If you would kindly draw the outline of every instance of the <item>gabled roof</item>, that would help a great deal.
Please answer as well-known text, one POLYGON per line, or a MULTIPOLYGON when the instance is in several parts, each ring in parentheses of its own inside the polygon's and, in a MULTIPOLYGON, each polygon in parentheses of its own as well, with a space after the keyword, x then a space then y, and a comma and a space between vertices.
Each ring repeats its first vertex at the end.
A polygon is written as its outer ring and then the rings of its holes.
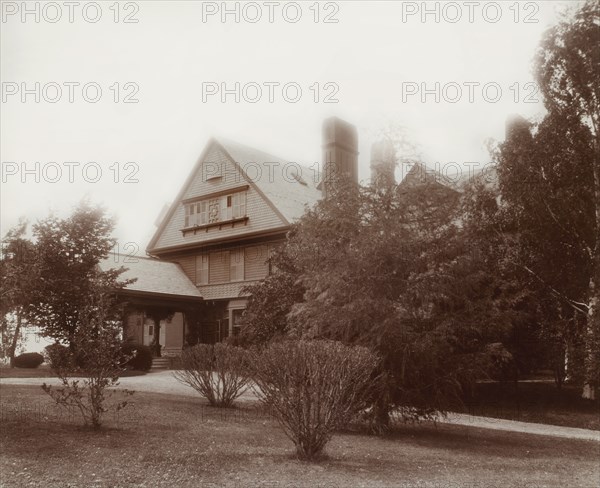
POLYGON ((280 218, 284 224, 288 225, 302 216, 307 206, 311 206, 318 201, 321 195, 315 184, 315 174, 307 167, 227 139, 218 139, 212 138, 207 144, 197 162, 150 241, 147 248, 148 252, 154 252, 158 241, 165 228, 177 209, 203 163, 206 156, 215 147, 222 151, 225 155, 238 169, 251 186, 257 190, 280 218), (253 171, 257 165, 261 168, 260 172, 253 171), (244 168, 248 169, 247 174, 244 173, 244 168))
POLYGON ((429 168, 422 163, 415 163, 410 169, 398 186, 401 187, 411 187, 420 185, 437 184, 457 192, 463 192, 470 183, 478 182, 488 186, 496 186, 498 183, 498 174, 495 166, 487 166, 481 169, 476 169, 470 172, 466 169, 457 177, 450 178, 443 175, 439 172, 429 168))
POLYGON ((453 182, 453 181, 440 173, 427 167, 422 163, 414 163, 406 175, 398 185, 399 188, 414 187, 424 185, 439 185, 447 188, 453 191, 460 191, 453 182))
POLYGON ((257 163, 262 169, 260 176, 249 175, 255 184, 285 218, 290 223, 303 215, 306 205, 311 206, 320 199, 321 193, 317 188, 318 174, 307 167, 227 139, 219 139, 218 141, 232 159, 236 163, 243 169, 250 163, 257 163))
POLYGON ((463 191, 469 184, 476 183, 480 183, 489 188, 497 187, 499 184, 499 178, 496 166, 491 165, 480 169, 477 169, 470 174, 465 171, 459 180, 454 184, 463 191))
POLYGON ((119 280, 136 279, 134 283, 127 285, 123 291, 136 292, 142 294, 154 295, 166 298, 170 296, 175 299, 196 299, 201 300, 202 296, 196 287, 185 274, 178 264, 151 258, 117 254, 112 254, 99 263, 100 268, 105 271, 122 267, 127 269, 119 276, 119 280))

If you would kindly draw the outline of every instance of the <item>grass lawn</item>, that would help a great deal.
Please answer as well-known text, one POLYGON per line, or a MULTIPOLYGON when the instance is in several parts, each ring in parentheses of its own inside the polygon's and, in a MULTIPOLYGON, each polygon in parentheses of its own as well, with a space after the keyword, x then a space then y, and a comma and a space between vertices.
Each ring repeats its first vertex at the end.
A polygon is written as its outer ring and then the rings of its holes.
MULTIPOLYGON (((49 366, 45 365, 42 365, 37 368, 11 368, 7 366, 0 366, 0 378, 38 378, 56 377, 49 366)), ((147 372, 131 370, 130 371, 126 371, 119 376, 123 377, 145 375, 147 372)))
POLYGON ((520 382, 516 388, 514 383, 483 383, 477 385, 474 397, 465 401, 467 407, 463 411, 474 415, 563 426, 600 430, 600 402, 581 399, 581 389, 571 386, 564 386, 560 390, 556 388, 553 382, 520 382))
POLYGON ((257 486, 280 487, 381 487, 385 486, 462 488, 521 487, 595 487, 600 485, 600 443, 495 431, 448 425, 428 425, 399 427, 392 435, 384 438, 349 432, 337 434, 328 446, 328 458, 315 465, 295 460, 293 447, 274 420, 245 405, 235 409, 220 410, 211 408, 200 398, 141 393, 134 394, 135 406, 124 418, 109 417, 105 428, 98 433, 80 427, 78 418, 61 417, 39 387, 2 385, 0 389, 2 409, 1 434, 0 486, 111 486, 252 487, 257 486))
POLYGON ((42 365, 37 368, 12 368, 2 365, 4 366, 0 366, 0 378, 30 378, 39 377, 43 378, 50 377, 54 376, 49 366, 45 365, 42 365))

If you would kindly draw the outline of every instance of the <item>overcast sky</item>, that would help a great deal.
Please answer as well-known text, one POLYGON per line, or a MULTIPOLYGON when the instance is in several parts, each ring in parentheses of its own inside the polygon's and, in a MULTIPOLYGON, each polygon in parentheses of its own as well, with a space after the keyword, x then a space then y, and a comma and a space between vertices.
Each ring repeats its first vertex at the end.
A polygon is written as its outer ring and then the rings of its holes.
POLYGON ((0 159, 2 163, 1 214, 2 235, 22 216, 34 221, 53 212, 64 216, 85 196, 103 205, 119 219, 115 233, 121 246, 134 241, 142 255, 163 205, 173 200, 210 136, 222 136, 307 165, 320 161, 321 122, 334 114, 357 125, 360 140, 359 177, 368 179, 370 145, 389 122, 407 127, 430 167, 451 162, 489 162, 484 142, 488 138, 503 139, 506 116, 516 112, 528 117, 539 117, 544 109, 532 83, 531 61, 544 29, 556 22, 559 12, 575 2, 426 2, 430 13, 423 17, 424 2, 372 1, 311 2, 267 4, 227 2, 232 12, 222 19, 221 2, 125 2, 111 9, 112 2, 82 2, 71 11, 64 3, 27 2, 31 12, 23 17, 21 2, 2 2, 1 45, 2 106, 0 159), (219 94, 209 95, 206 87, 234 87, 240 82, 239 104, 230 93, 223 102, 219 94), (266 83, 274 84, 272 104, 266 83), (257 99, 256 83, 263 89, 262 98, 257 99), (431 90, 423 101, 421 92, 424 87, 431 90), (32 90, 22 100, 22 88, 32 90), (323 103, 327 95, 337 103, 323 103))

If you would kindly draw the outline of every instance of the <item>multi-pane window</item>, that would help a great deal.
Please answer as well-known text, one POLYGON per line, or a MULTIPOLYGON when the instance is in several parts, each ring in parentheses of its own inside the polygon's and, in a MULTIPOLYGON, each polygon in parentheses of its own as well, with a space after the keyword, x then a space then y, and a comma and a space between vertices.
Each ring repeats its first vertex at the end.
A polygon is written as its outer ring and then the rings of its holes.
POLYGON ((201 254, 196 257, 196 276, 197 284, 204 285, 209 283, 209 254, 201 254))
POLYGON ((234 336, 239 334, 240 331, 242 326, 242 320, 244 309, 233 309, 232 311, 231 309, 232 332, 234 336))
POLYGON ((239 192, 231 195, 222 196, 220 203, 221 211, 221 220, 225 221, 243 217, 246 215, 246 192, 239 192))
POLYGON ((230 252, 230 281, 244 281, 244 249, 237 249, 230 252))
POLYGON ((208 201, 202 201, 186 205, 185 210, 185 227, 191 227, 195 226, 204 225, 208 223, 208 201))
POLYGON ((192 203, 185 205, 185 223, 184 227, 192 227, 206 225, 206 224, 232 220, 246 216, 246 191, 234 193, 217 198, 192 203))

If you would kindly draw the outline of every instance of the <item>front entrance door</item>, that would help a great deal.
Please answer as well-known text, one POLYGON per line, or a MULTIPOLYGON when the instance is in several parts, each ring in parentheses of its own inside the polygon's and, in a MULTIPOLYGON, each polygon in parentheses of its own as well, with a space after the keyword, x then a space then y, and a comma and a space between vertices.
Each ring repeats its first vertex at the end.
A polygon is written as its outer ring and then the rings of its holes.
MULTIPOLYGON (((154 335, 154 323, 151 319, 147 319, 144 325, 143 344, 149 346, 151 345, 154 335)), ((160 323, 159 342, 161 346, 165 346, 166 328, 166 321, 162 320, 160 323)))

